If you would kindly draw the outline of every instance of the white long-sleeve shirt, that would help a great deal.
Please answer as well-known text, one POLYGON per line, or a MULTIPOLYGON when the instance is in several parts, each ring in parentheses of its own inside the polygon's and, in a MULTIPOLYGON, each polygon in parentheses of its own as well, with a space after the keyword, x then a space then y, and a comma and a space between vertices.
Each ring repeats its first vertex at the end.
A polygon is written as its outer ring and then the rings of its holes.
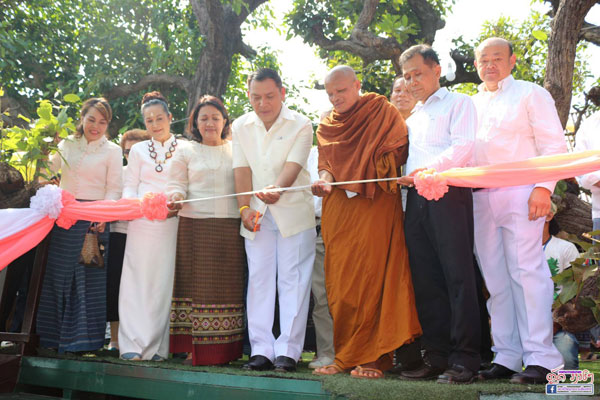
MULTIPOLYGON (((576 142, 575 151, 578 152, 589 150, 600 150, 600 111, 593 114, 582 123, 576 135, 576 142)), ((598 182, 600 182, 600 171, 595 171, 578 177, 578 180, 581 186, 590 190, 592 194, 592 218, 600 218, 600 188, 594 185, 598 182)))
MULTIPOLYGON (((166 160, 166 163, 160 164, 164 169, 160 172, 156 172, 156 161, 150 157, 148 144, 152 141, 157 155, 156 159, 162 162, 165 160, 165 155, 170 147, 174 140, 174 136, 172 136, 163 144, 152 139, 136 143, 131 148, 128 160, 128 165, 125 174, 124 179, 123 198, 142 198, 146 193, 151 192, 155 193, 162 192, 166 192, 166 189, 169 176, 169 170, 172 164, 173 157, 166 160)), ((179 148, 175 147, 175 155, 179 148)))
POLYGON ((77 137, 70 135, 59 143, 58 147, 62 157, 57 152, 51 156, 49 166, 52 172, 56 173, 61 170, 60 187, 74 195, 75 199, 86 200, 117 200, 121 197, 122 183, 122 152, 119 146, 109 141, 104 137, 88 143, 86 136, 77 137))
MULTIPOLYGON (((195 141, 181 143, 178 150, 173 158, 169 174, 169 181, 167 185, 167 193, 180 193, 185 199, 202 198, 236 193, 232 165, 232 149, 231 142, 226 142, 219 146, 208 146, 195 141)), ((185 203, 177 215, 190 218, 240 218, 236 197, 185 203)))
MULTIPOLYGON (((518 161, 538 156, 566 153, 567 149, 563 131, 554 103, 553 99, 547 90, 534 83, 517 80, 510 75, 498 83, 498 89, 493 92, 487 90, 484 83, 479 86, 479 93, 472 97, 478 112, 478 127, 475 145, 474 162, 476 166, 518 161)), ((537 183, 535 187, 545 187, 552 193, 556 182, 537 183)))
POLYGON ((433 168, 439 172, 456 167, 464 167, 469 165, 471 161, 477 123, 477 114, 472 101, 469 97, 463 94, 450 92, 445 88, 440 88, 423 103, 418 103, 415 107, 412 114, 406 121, 409 131, 409 154, 406 169, 407 175, 418 168, 433 168))

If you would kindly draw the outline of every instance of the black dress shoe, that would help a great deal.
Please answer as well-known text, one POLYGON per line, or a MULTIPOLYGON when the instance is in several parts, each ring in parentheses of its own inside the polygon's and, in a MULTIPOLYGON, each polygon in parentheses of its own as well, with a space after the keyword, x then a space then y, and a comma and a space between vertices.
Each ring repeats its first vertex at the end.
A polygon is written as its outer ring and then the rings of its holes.
POLYGON ((511 377, 517 372, 500 365, 501 364, 492 363, 492 366, 486 370, 482 370, 478 372, 478 380, 507 379, 511 377))
POLYGON ((289 357, 285 356, 277 356, 274 363, 275 371, 276 372, 295 372, 296 370, 296 361, 293 359, 289 357))
POLYGON ((439 376, 436 383, 453 384, 468 384, 472 383, 475 377, 474 372, 461 365, 454 364, 451 368, 447 369, 444 373, 439 376))
POLYGON ((436 367, 426 364, 422 364, 419 368, 414 370, 406 371, 401 372, 401 377, 412 380, 428 380, 437 378, 445 370, 442 368, 436 367))
POLYGON ((423 364, 422 360, 410 363, 406 364, 404 363, 400 363, 396 365, 391 369, 387 371, 387 373, 396 375, 400 375, 402 372, 407 371, 412 371, 421 368, 423 364))
POLYGON ((250 358, 248 363, 244 364, 241 369, 250 370, 254 370, 258 371, 269 370, 273 369, 273 363, 267 358, 261 355, 255 355, 250 358))
POLYGON ((526 367, 524 371, 514 374, 510 380, 510 383, 523 384, 546 384, 547 382, 546 375, 551 372, 551 371, 543 367, 535 365, 531 365, 526 367))

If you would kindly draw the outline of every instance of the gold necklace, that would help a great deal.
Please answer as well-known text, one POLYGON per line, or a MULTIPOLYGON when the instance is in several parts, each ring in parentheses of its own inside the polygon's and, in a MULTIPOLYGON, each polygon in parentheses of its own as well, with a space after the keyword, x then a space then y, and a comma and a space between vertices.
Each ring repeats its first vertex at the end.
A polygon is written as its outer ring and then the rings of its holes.
POLYGON ((163 161, 157 159, 157 153, 155 150, 154 143, 152 139, 149 141, 148 146, 150 158, 154 160, 155 164, 156 164, 155 171, 159 173, 163 171, 163 167, 162 164, 166 164, 167 160, 171 158, 176 149, 177 141, 176 137, 173 137, 173 141, 169 147, 168 151, 165 153, 165 157, 163 161))

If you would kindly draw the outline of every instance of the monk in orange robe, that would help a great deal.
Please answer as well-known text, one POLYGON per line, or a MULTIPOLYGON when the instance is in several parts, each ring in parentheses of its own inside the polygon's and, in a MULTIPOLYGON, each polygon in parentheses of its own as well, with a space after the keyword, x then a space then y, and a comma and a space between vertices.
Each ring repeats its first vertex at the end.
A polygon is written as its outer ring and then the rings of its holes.
POLYGON ((312 184, 313 194, 324 197, 322 208, 322 233, 325 246, 325 270, 327 295, 334 328, 335 363, 315 370, 315 374, 330 375, 350 370, 353 377, 370 378, 382 378, 383 372, 393 366, 393 352, 402 345, 411 343, 422 333, 416 310, 403 228, 403 214, 400 190, 395 181, 334 186, 327 183, 378 178, 400 177, 399 168, 406 162, 408 145, 407 128, 398 110, 383 96, 372 93, 360 95, 360 83, 351 67, 339 66, 329 72, 325 80, 325 88, 333 107, 331 113, 321 121, 317 133, 319 156, 319 180, 312 184))

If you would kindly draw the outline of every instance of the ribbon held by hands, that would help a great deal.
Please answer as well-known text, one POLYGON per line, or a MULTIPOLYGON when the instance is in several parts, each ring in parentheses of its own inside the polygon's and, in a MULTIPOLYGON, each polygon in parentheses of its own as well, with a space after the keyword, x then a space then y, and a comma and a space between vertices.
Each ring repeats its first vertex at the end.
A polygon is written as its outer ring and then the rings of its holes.
POLYGON ((77 201, 72 194, 54 185, 46 185, 38 190, 36 194, 31 199, 29 208, 0 210, 0 271, 15 259, 40 243, 51 230, 55 223, 62 228, 69 229, 77 220, 84 220, 98 222, 108 222, 118 220, 131 220, 143 217, 151 220, 158 219, 166 219, 168 211, 166 194, 160 193, 156 194, 152 193, 146 194, 143 199, 134 199, 106 200, 83 202, 77 201))
POLYGON ((415 174, 414 183, 419 194, 429 200, 439 200, 448 190, 448 186, 480 188, 493 188, 526 185, 555 181, 585 174, 594 171, 600 170, 600 150, 591 150, 586 152, 570 153, 536 157, 516 162, 504 163, 479 167, 455 168, 438 173, 433 170, 425 170, 415 174))

